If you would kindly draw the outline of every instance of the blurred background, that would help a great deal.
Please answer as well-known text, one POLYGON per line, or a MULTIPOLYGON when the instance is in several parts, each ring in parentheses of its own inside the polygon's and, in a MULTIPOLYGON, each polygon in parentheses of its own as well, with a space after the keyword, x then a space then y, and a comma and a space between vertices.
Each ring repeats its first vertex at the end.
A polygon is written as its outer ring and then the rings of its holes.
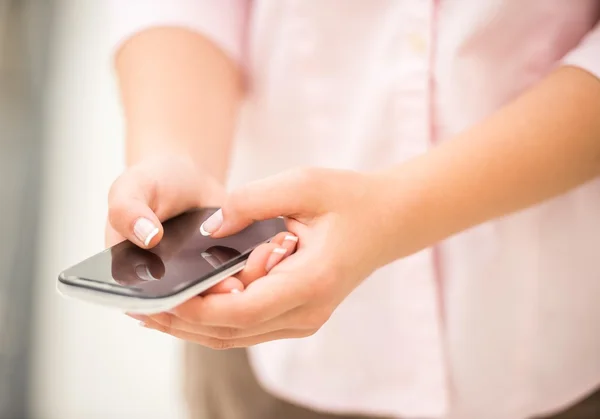
POLYGON ((0 0, 0 235, 0 419, 177 419, 185 417, 181 388, 181 346, 175 340, 140 327, 131 319, 117 312, 63 299, 55 291, 56 277, 61 270, 103 249, 108 190, 113 180, 123 169, 123 129, 107 33, 108 18, 103 0, 0 0))
POLYGON ((107 36, 107 19, 102 1, 62 0, 0 0, 0 230, 2 237, 0 244, 0 419, 35 419, 178 418, 184 416, 180 391, 180 347, 175 341, 137 326, 134 320, 112 311, 62 299, 55 290, 55 278, 62 269, 102 249, 107 194, 110 184, 123 168, 122 125, 107 36))

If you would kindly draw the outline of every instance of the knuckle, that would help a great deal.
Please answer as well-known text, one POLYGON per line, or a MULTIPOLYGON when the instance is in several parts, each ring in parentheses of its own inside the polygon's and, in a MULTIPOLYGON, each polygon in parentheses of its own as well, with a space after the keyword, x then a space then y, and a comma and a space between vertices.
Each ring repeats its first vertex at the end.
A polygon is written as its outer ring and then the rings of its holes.
POLYGON ((301 291, 300 299, 304 301, 309 302, 317 300, 322 295, 321 285, 319 280, 315 280, 303 287, 301 291))
POLYGON ((112 224, 113 221, 124 214, 126 210, 125 202, 124 202, 117 192, 113 192, 111 188, 111 192, 109 192, 108 211, 109 220, 112 224))
POLYGON ((239 334, 239 333, 238 329, 233 328, 229 327, 217 327, 219 328, 214 328, 212 332, 213 332, 214 337, 221 340, 230 340, 236 338, 239 334))
POLYGON ((320 298, 329 291, 329 287, 330 279, 328 276, 319 276, 313 285, 311 290, 308 290, 309 293, 311 293, 310 297, 315 299, 320 298))
POLYGON ((334 288, 335 278, 335 274, 330 270, 326 268, 320 268, 311 281, 307 281, 306 286, 302 288, 304 293, 303 297, 305 301, 310 301, 321 300, 329 295, 334 288))
POLYGON ((260 198, 257 198, 256 193, 252 191, 255 187, 251 184, 247 184, 236 189, 230 193, 223 207, 225 217, 232 217, 237 220, 250 222, 252 215, 262 204, 260 198))
POLYGON ((122 182, 121 182, 123 175, 121 175, 112 183, 109 189, 108 197, 109 203, 110 204, 118 197, 120 188, 122 182))
POLYGON ((132 181, 132 175, 131 169, 129 169, 116 178, 111 185, 109 190, 108 197, 109 205, 121 201, 123 197, 127 195, 127 190, 132 181))

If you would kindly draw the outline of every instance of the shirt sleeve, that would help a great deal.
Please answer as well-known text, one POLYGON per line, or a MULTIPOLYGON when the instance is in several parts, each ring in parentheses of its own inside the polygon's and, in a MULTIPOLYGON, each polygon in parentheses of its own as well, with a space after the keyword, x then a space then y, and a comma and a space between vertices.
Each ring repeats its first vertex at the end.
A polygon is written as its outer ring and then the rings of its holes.
POLYGON ((600 79, 600 21, 583 39, 578 46, 564 57, 563 64, 579 67, 586 70, 600 79))
POLYGON ((109 16, 111 44, 113 51, 117 51, 124 42, 136 34, 146 29, 153 27, 169 26, 180 27, 195 31, 207 37, 233 59, 239 63, 242 59, 244 38, 249 8, 250 0, 107 0, 109 16))

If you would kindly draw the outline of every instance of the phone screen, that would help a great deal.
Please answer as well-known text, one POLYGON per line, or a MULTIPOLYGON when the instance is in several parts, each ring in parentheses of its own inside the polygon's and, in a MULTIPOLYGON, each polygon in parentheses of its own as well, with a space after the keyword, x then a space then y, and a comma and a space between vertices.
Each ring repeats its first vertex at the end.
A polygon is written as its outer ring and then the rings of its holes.
POLYGON ((116 245, 68 269, 61 274, 60 280, 65 283, 90 288, 96 288, 108 292, 145 298, 154 298, 167 297, 187 288, 209 279, 220 272, 245 260, 256 246, 267 241, 280 232, 285 231, 285 222, 281 219, 273 219, 254 223, 243 231, 229 237, 218 239, 203 236, 200 232, 200 226, 216 209, 200 209, 185 213, 163 223, 164 234, 160 244, 149 250, 142 249, 128 240, 116 245))

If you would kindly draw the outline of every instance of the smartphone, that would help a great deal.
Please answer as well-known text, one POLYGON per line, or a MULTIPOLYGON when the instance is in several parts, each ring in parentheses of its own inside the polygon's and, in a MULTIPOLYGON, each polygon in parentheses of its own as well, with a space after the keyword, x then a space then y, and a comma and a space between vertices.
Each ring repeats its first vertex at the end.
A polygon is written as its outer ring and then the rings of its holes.
POLYGON ((120 309, 127 312, 142 314, 152 314, 166 311, 207 290, 226 278, 242 270, 252 250, 262 243, 270 241, 275 235, 286 230, 284 220, 280 218, 256 222, 237 234, 224 238, 217 239, 203 236, 200 232, 200 225, 217 210, 213 208, 203 208, 184 213, 163 223, 164 233, 162 240, 156 247, 148 250, 142 249, 129 241, 124 241, 65 270, 58 275, 57 290, 64 296, 120 309))

